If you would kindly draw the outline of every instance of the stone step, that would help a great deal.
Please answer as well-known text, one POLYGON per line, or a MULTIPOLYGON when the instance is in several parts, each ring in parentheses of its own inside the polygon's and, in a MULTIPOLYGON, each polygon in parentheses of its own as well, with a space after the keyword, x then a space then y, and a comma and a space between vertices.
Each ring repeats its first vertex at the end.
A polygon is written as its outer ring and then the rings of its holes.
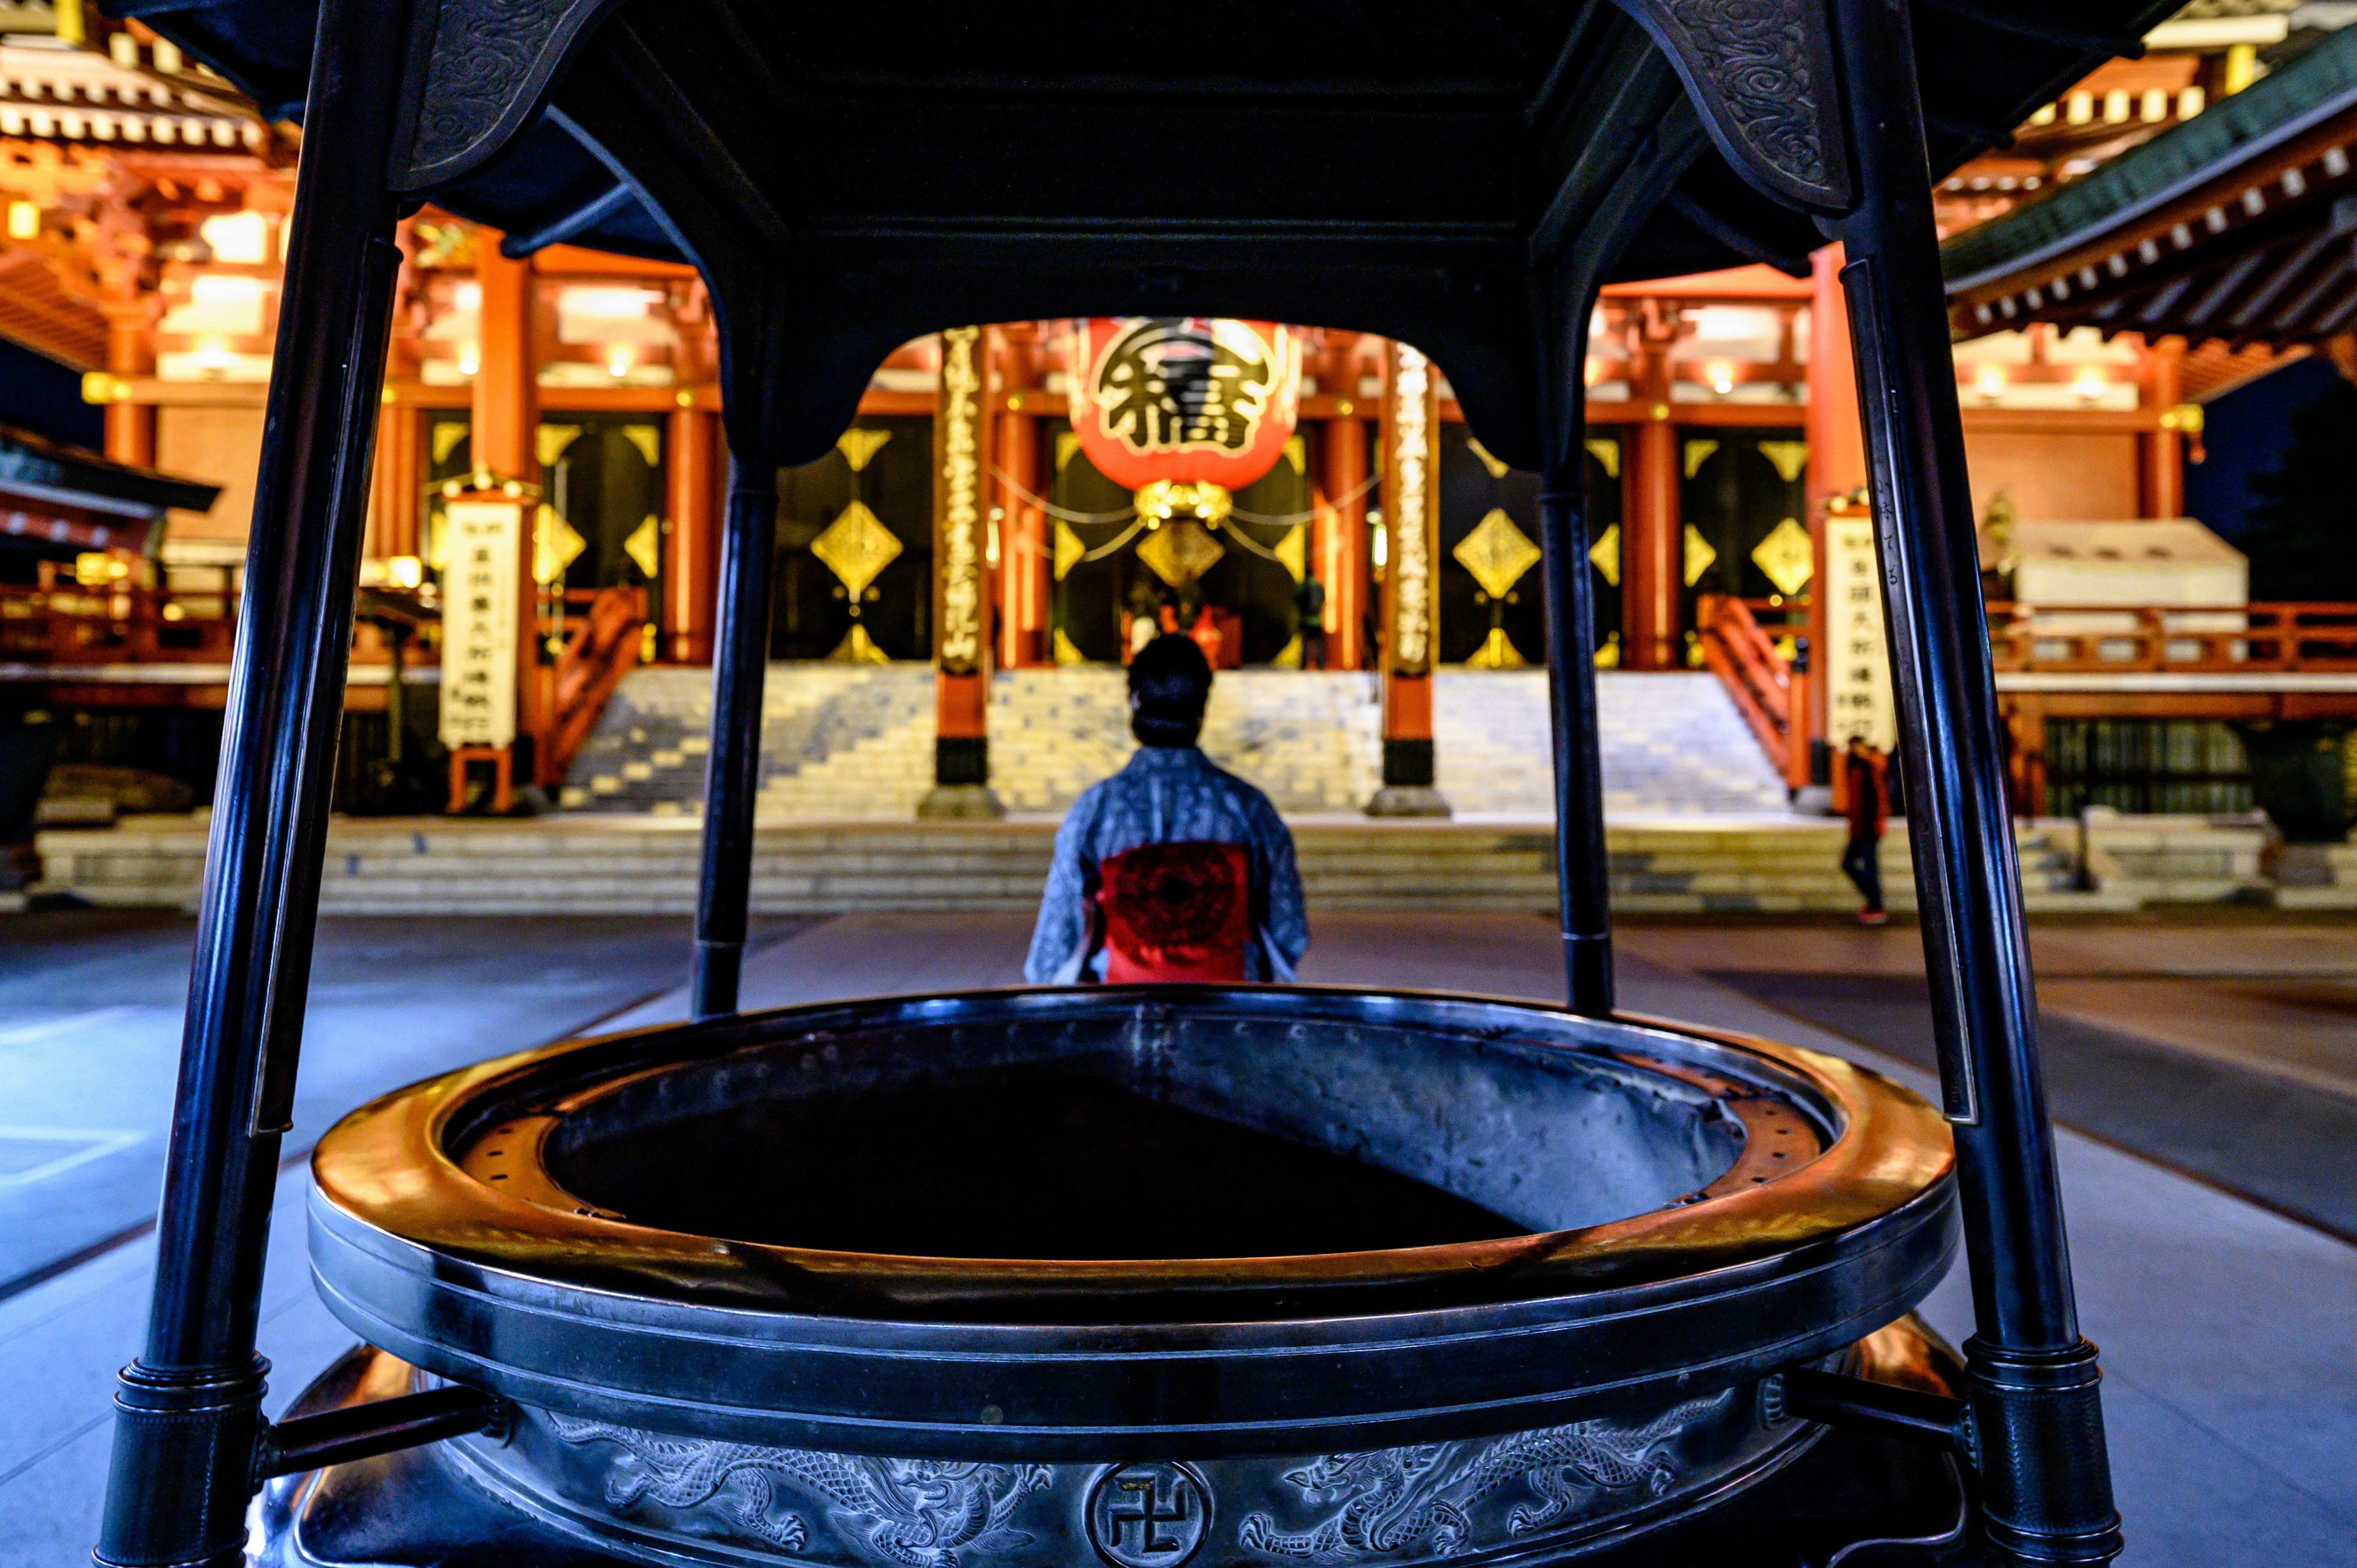
MULTIPOLYGON (((338 820, 329 835, 320 903, 327 913, 679 912, 694 907, 701 839, 692 822, 562 816, 530 822, 338 820)), ((1056 823, 1039 820, 987 823, 775 823, 761 828, 752 869, 756 909, 776 913, 1029 907, 1044 878, 1056 823)), ((1464 823, 1298 822, 1299 860, 1311 908, 1498 908, 1551 912, 1555 900, 1551 832, 1464 823)), ((1812 823, 1774 830, 1610 828, 1608 832, 1616 907, 1629 912, 1846 910, 1856 897, 1837 870, 1839 825, 1812 823)), ((201 875, 206 828, 201 818, 128 818, 116 829, 55 831, 39 835, 48 891, 109 905, 190 908, 201 875)), ((2021 840, 2025 887, 2034 908, 2117 908, 2121 898, 2074 890, 2047 828, 2030 827, 2021 840)), ((1893 834, 1881 856, 1893 908, 1911 908, 1912 888, 1903 836, 1893 834)))

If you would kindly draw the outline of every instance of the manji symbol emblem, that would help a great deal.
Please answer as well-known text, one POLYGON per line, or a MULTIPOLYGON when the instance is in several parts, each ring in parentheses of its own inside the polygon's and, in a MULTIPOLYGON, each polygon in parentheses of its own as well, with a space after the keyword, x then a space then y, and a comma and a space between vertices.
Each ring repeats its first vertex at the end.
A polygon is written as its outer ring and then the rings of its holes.
POLYGON ((1090 1493, 1085 1520, 1091 1541, 1102 1557, 1117 1568, 1177 1568, 1195 1552, 1210 1530, 1212 1499, 1207 1484, 1192 1468, 1170 1462, 1149 1462, 1121 1466, 1102 1476, 1090 1493))

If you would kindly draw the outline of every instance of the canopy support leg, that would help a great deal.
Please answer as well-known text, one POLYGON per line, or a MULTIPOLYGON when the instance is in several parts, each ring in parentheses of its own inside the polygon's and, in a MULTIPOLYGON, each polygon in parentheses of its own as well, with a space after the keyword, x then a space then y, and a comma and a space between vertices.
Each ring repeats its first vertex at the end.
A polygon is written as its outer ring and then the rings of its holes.
POLYGON ((96 1561, 130 1568, 230 1568, 243 1562, 246 1507, 255 1486, 267 1366, 254 1352, 260 1290, 282 1138, 289 1124, 313 946, 323 844, 350 655, 358 563, 399 250, 386 172, 408 23, 406 5, 327 0, 319 15, 301 164, 208 854, 159 1230, 159 1253, 147 1333, 139 1357, 120 1373, 110 1479, 96 1561))
POLYGON ((1562 934, 1569 1004, 1576 1013, 1609 1017, 1615 1005, 1609 904, 1609 865, 1605 837, 1594 646, 1595 604, 1589 564, 1583 449, 1570 459, 1550 467, 1543 476, 1540 508, 1550 712, 1556 800, 1555 840, 1562 934))
POLYGON ((732 458, 719 595, 720 613, 705 789, 702 869, 691 1010, 697 1021, 737 1011, 743 952, 748 931, 755 807, 759 789, 763 699, 770 627, 777 491, 776 465, 766 457, 732 458))
POLYGON ((1850 143, 1857 154, 1862 207, 1839 228, 1848 260, 1842 274, 1853 322, 1901 723, 1910 832, 1946 1109, 1953 1126, 1978 1332, 1966 1345, 1972 1423, 1979 1448, 1988 1548, 1996 1560, 2018 1563, 2107 1563, 2122 1550, 2099 1402, 2096 1350, 2079 1332, 2036 1034, 2037 1021, 2016 850, 2007 804, 1985 612, 1907 10, 1893 0, 1835 0, 1850 143))
MULTIPOLYGON (((1593 256, 1556 275, 1554 287, 1535 314, 1543 325, 1539 360, 1549 393, 1547 459, 1542 477, 1539 517, 1551 738, 1555 792, 1555 854, 1568 1004, 1577 1014, 1609 1018, 1614 1011, 1614 976, 1610 929, 1610 875, 1604 825, 1595 647, 1595 600, 1588 551, 1584 370, 1587 332, 1604 259, 1593 256)), ((1618 207, 1595 227, 1607 241, 1625 240, 1626 221, 1614 221, 1618 207)))

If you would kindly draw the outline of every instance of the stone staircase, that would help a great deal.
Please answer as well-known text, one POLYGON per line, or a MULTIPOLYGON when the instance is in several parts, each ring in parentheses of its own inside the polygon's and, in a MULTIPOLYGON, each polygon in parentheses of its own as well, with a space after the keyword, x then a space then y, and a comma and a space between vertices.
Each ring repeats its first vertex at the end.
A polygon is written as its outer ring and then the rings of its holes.
MULTIPOLYGON (((1785 816, 1789 810, 1786 789, 1717 679, 1706 672, 1598 672, 1599 735, 1608 814, 1785 816)), ((1492 672, 1441 672, 1435 692, 1435 746, 1438 787, 1461 816, 1553 816, 1553 783, 1545 674, 1542 670, 1492 672)))
MULTIPOLYGON (((775 664, 765 687, 761 818, 783 821, 909 821, 931 781, 934 727, 931 672, 920 665, 775 664)), ((1615 813, 1782 816, 1785 790, 1713 676, 1601 672, 1599 699, 1608 811, 1615 813)), ((1358 812, 1379 783, 1381 764, 1379 682, 1372 673, 1255 671, 1224 672, 1215 684, 1202 743, 1213 759, 1262 787, 1289 816, 1358 812)), ((1002 671, 993 682, 990 725, 994 789, 1013 813, 1060 814, 1087 784, 1118 768, 1132 748, 1123 672, 1107 667, 1002 671)), ((633 672, 618 693, 560 796, 568 813, 691 817, 700 812, 710 681, 705 671, 660 668, 633 672)), ((1436 750, 1441 790, 1469 820, 1547 820, 1553 811, 1544 672, 1442 671, 1435 680, 1436 750)))

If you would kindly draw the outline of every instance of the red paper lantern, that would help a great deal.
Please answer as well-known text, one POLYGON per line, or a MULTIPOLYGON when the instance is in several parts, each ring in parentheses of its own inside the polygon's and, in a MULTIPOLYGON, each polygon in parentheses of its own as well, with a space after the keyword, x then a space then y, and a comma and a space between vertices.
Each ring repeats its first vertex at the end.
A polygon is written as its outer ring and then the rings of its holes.
POLYGON ((1078 324, 1070 403, 1073 427, 1082 449, 1104 477, 1134 491, 1157 480, 1215 484, 1237 491, 1269 472, 1297 425, 1300 367, 1298 346, 1287 328, 1275 323, 1202 317, 1089 319, 1078 324))

